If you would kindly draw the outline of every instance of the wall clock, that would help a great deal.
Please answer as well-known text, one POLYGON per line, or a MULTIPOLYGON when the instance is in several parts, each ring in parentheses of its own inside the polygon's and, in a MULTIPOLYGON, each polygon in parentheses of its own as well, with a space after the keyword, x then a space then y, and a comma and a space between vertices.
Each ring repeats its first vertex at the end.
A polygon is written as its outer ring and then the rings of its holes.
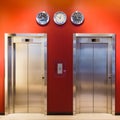
POLYGON ((76 25, 79 25, 83 23, 84 19, 84 18, 83 14, 78 11, 74 11, 76 12, 72 13, 71 18, 71 22, 76 25))
POLYGON ((65 24, 65 23, 67 20, 67 16, 64 12, 60 11, 59 11, 55 13, 53 18, 55 23, 59 25, 61 25, 65 24))
POLYGON ((37 23, 41 25, 46 25, 49 21, 49 16, 47 12, 43 11, 41 11, 41 12, 37 14, 36 19, 37 23))

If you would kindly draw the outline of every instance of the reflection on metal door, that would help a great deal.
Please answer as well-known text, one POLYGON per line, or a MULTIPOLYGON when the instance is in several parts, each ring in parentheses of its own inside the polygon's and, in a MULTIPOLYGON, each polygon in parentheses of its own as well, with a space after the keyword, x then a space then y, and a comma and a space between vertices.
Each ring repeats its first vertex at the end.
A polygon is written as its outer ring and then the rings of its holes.
POLYGON ((113 37, 108 35, 95 35, 97 34, 89 35, 78 35, 78 37, 75 33, 74 44, 74 92, 74 111, 76 114, 81 113, 114 113, 114 95, 112 95, 114 92, 113 88, 114 84, 114 57, 115 59, 114 52, 114 48, 113 37))
POLYGON ((78 92, 78 97, 76 101, 79 103, 76 103, 81 105, 77 106, 76 105, 78 111, 80 112, 105 112, 106 114, 107 110, 106 111, 107 106, 106 101, 107 101, 106 84, 107 66, 107 44, 80 44, 80 53, 78 59, 79 64, 78 65, 77 71, 79 71, 79 74, 77 74, 77 78, 81 81, 78 81, 81 83, 77 84, 77 88, 78 88, 80 92, 78 92), (81 107, 79 111, 79 106, 81 107))
POLYGON ((8 82, 6 94, 7 97, 6 104, 7 109, 6 109, 8 113, 41 113, 45 114, 46 112, 46 83, 45 71, 46 65, 46 56, 45 58, 46 52, 46 35, 44 34, 40 34, 36 36, 35 34, 27 34, 21 35, 23 34, 12 35, 8 35, 7 33, 6 37, 7 35, 6 43, 8 43, 8 46, 5 47, 7 48, 6 52, 8 51, 7 55, 8 63, 6 67, 8 76, 7 77, 8 82))

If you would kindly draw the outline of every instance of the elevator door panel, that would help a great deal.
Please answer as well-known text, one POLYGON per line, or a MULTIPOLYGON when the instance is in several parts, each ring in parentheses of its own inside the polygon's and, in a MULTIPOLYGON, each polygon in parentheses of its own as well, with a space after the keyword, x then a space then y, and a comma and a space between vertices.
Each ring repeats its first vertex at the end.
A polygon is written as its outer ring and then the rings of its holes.
POLYGON ((77 80, 79 84, 76 85, 77 93, 76 103, 77 101, 76 107, 76 111, 79 113, 99 112, 106 113, 107 111, 107 73, 107 44, 95 44, 89 43, 91 44, 83 43, 81 44, 79 44, 79 49, 77 49, 77 59, 78 63, 77 72, 77 80))
POLYGON ((42 79, 42 77, 44 74, 44 52, 43 48, 41 44, 29 44, 28 62, 29 66, 28 69, 28 78, 29 76, 28 80, 30 81, 28 81, 29 97, 29 112, 33 112, 32 113, 36 112, 43 113, 44 109, 44 79, 42 79))
POLYGON ((14 75, 13 73, 14 81, 14 93, 13 100, 14 102, 13 107, 14 105, 13 110, 15 112, 27 112, 27 106, 28 102, 27 97, 28 99, 27 92, 27 78, 28 80, 27 71, 27 44, 14 44, 14 59, 13 57, 14 61, 13 59, 14 65, 13 71, 14 75))
POLYGON ((94 91, 93 96, 94 94, 94 105, 93 109, 95 109, 92 111, 97 112, 107 113, 107 70, 108 66, 107 66, 108 61, 107 57, 108 59, 108 53, 107 55, 108 51, 107 52, 108 48, 107 44, 102 44, 98 43, 100 44, 94 44, 94 64, 93 62, 94 69, 93 73, 94 77, 94 85, 93 87, 94 91))
POLYGON ((80 49, 77 49, 77 54, 78 58, 77 58, 79 62, 77 64, 78 68, 77 66, 77 84, 76 88, 77 92, 76 95, 77 93, 76 103, 76 107, 77 113, 84 112, 92 112, 93 110, 93 74, 92 76, 93 72, 93 66, 92 68, 93 60, 93 46, 90 44, 79 44, 80 49))
POLYGON ((44 113, 45 109, 44 108, 44 71, 44 48, 42 42, 41 44, 37 44, 19 43, 15 43, 14 46, 14 52, 13 63, 14 61, 13 70, 14 87, 14 92, 13 99, 14 103, 13 106, 13 111, 16 113, 20 112, 20 113, 24 112, 35 113, 44 113))

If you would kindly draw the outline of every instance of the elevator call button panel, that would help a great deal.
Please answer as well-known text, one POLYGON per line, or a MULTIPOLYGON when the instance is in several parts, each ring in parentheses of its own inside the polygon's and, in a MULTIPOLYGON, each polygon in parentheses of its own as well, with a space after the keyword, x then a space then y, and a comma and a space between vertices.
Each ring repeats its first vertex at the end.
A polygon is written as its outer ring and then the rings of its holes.
POLYGON ((57 74, 59 74, 59 75, 63 74, 63 63, 58 63, 57 66, 57 74))

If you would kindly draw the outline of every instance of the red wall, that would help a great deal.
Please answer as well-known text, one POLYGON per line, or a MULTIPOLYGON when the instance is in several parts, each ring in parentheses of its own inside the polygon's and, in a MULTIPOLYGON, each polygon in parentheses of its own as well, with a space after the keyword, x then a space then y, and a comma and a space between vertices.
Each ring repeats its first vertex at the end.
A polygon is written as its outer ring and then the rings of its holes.
POLYGON ((51 0, 13 0, 2 0, 0 4, 0 113, 4 113, 4 33, 48 33, 48 109, 47 107, 49 113, 72 113, 72 97, 73 99, 72 90, 73 81, 72 76, 72 47, 73 33, 116 33, 116 109, 115 107, 116 113, 120 113, 120 85, 119 87, 120 81, 120 54, 119 50, 120 44, 120 36, 119 32, 120 26, 120 0, 97 0, 93 1, 89 0, 51 0), (50 17, 50 21, 48 25, 44 26, 40 26, 36 23, 35 18, 38 12, 44 10, 49 13, 50 17), (76 10, 80 11, 84 14, 85 18, 84 23, 80 26, 74 26, 70 21, 70 15, 76 10), (64 11, 67 15, 68 19, 65 25, 61 26, 57 26, 53 21, 53 16, 56 11, 64 11), (67 71, 61 76, 57 76, 56 71, 56 62, 63 62, 64 68, 67 71))

